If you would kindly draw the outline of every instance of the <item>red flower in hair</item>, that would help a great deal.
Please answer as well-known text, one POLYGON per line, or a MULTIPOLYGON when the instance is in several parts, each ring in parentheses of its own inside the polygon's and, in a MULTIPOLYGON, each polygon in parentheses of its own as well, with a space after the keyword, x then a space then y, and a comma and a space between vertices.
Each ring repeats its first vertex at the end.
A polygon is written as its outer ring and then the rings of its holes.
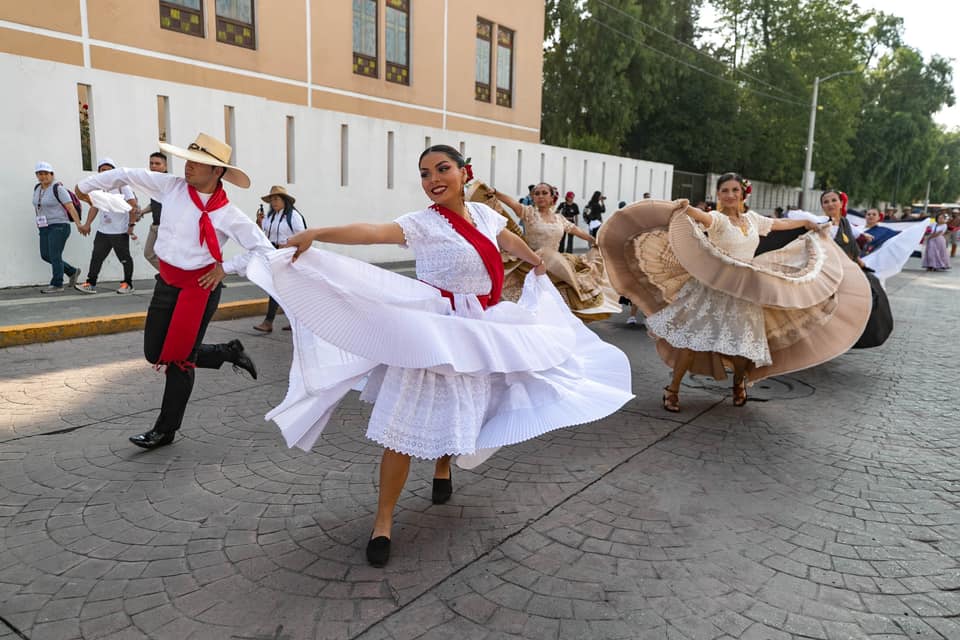
POLYGON ((848 215, 847 214, 848 195, 845 192, 840 192, 841 206, 842 204, 841 215, 844 216, 848 215))
POLYGON ((467 182, 474 180, 474 176, 471 162, 471 158, 467 158, 464 165, 464 169, 466 170, 467 178, 467 182))
POLYGON ((752 183, 748 180, 744 179, 742 184, 744 191, 744 199, 752 193, 752 183))

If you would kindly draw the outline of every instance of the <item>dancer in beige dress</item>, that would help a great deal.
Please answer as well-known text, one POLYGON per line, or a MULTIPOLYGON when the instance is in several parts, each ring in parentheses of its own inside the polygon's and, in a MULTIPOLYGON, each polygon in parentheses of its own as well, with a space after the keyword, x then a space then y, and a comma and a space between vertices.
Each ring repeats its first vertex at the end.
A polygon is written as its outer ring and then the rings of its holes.
MULTIPOLYGON (((511 197, 481 184, 472 193, 474 197, 497 204, 501 202, 514 211, 523 224, 523 240, 544 259, 548 275, 575 316, 586 322, 601 320, 620 312, 619 296, 610 285, 604 271, 603 260, 594 238, 555 212, 554 206, 557 198, 556 188, 541 182, 532 190, 534 205, 523 205, 511 197), (580 255, 558 252, 557 248, 564 232, 585 240, 590 248, 586 254, 580 255)), ((503 297, 510 300, 518 300, 529 265, 520 263, 514 268, 506 268, 503 297)), ((505 215, 501 207, 495 207, 505 215)))
POLYGON ((863 329, 870 310, 869 286, 854 264, 844 258, 835 245, 819 233, 807 233, 781 249, 754 257, 760 237, 774 231, 799 228, 818 229, 813 221, 768 218, 745 210, 744 201, 749 186, 738 174, 725 174, 717 182, 718 211, 706 213, 682 201, 671 203, 646 200, 626 207, 601 229, 600 238, 612 282, 644 311, 651 335, 657 340, 658 354, 673 370, 671 383, 664 388, 663 407, 668 411, 679 411, 679 386, 687 371, 724 379, 728 368, 733 370, 733 405, 742 407, 747 399, 746 382, 813 366, 849 350, 863 329))

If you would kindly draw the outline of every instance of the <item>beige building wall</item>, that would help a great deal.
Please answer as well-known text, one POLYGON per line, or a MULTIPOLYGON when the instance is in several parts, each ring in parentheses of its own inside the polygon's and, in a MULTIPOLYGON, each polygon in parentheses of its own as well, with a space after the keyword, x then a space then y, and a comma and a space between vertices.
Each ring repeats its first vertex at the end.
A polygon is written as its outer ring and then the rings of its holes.
MULTIPOLYGON (((410 0, 410 85, 385 80, 385 0, 378 0, 378 79, 353 73, 352 1, 344 0, 255 0, 256 50, 217 42, 215 0, 202 0, 205 38, 160 28, 159 0, 36 0, 32 2, 0 2, 0 52, 60 62, 119 73, 224 90, 295 104, 415 124, 539 142, 544 4, 535 0, 410 0), (475 36, 478 16, 514 31, 513 106, 505 107, 474 100, 475 36)), ((496 70, 496 45, 494 41, 492 66, 496 70)))

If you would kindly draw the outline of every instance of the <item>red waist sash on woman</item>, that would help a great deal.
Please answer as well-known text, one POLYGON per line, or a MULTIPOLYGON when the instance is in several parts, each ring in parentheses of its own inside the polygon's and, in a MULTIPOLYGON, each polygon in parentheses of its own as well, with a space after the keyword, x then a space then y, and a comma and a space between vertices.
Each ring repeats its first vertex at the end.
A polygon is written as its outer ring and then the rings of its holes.
MULTIPOLYGON (((440 205, 434 204, 431 208, 444 217, 458 233, 472 245, 479 255, 487 271, 491 281, 491 289, 489 294, 480 294, 476 296, 484 310, 499 302, 503 286, 504 274, 503 262, 498 248, 472 224, 463 217, 440 205)), ((437 287, 445 298, 449 299, 453 308, 454 305, 454 293, 437 287)))
POLYGON ((197 280, 214 267, 215 263, 193 270, 180 269, 160 260, 160 277, 169 285, 180 289, 173 313, 166 334, 157 365, 174 365, 183 370, 196 367, 194 363, 189 360, 198 336, 202 320, 211 291, 200 286, 197 280))

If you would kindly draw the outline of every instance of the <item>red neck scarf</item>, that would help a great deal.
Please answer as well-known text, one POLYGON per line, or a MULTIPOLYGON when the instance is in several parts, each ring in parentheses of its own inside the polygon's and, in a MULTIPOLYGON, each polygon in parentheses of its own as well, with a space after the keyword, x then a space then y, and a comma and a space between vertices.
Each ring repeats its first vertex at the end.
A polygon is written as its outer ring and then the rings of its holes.
MULTIPOLYGON (((497 246, 492 242, 465 218, 438 204, 434 204, 431 208, 444 217, 460 235, 472 245, 479 255, 487 271, 491 281, 491 289, 488 295, 477 295, 478 299, 484 309, 499 302, 503 286, 504 274, 503 262, 497 246)), ((442 294, 453 302, 453 293, 441 289, 442 294)))
POLYGON ((217 187, 205 205, 201 200, 197 191, 193 186, 188 186, 188 192, 192 201, 201 213, 199 224, 199 242, 202 247, 206 241, 209 252, 216 262, 222 263, 222 255, 215 229, 209 216, 209 212, 217 210, 227 205, 229 201, 221 183, 219 181, 217 187))

